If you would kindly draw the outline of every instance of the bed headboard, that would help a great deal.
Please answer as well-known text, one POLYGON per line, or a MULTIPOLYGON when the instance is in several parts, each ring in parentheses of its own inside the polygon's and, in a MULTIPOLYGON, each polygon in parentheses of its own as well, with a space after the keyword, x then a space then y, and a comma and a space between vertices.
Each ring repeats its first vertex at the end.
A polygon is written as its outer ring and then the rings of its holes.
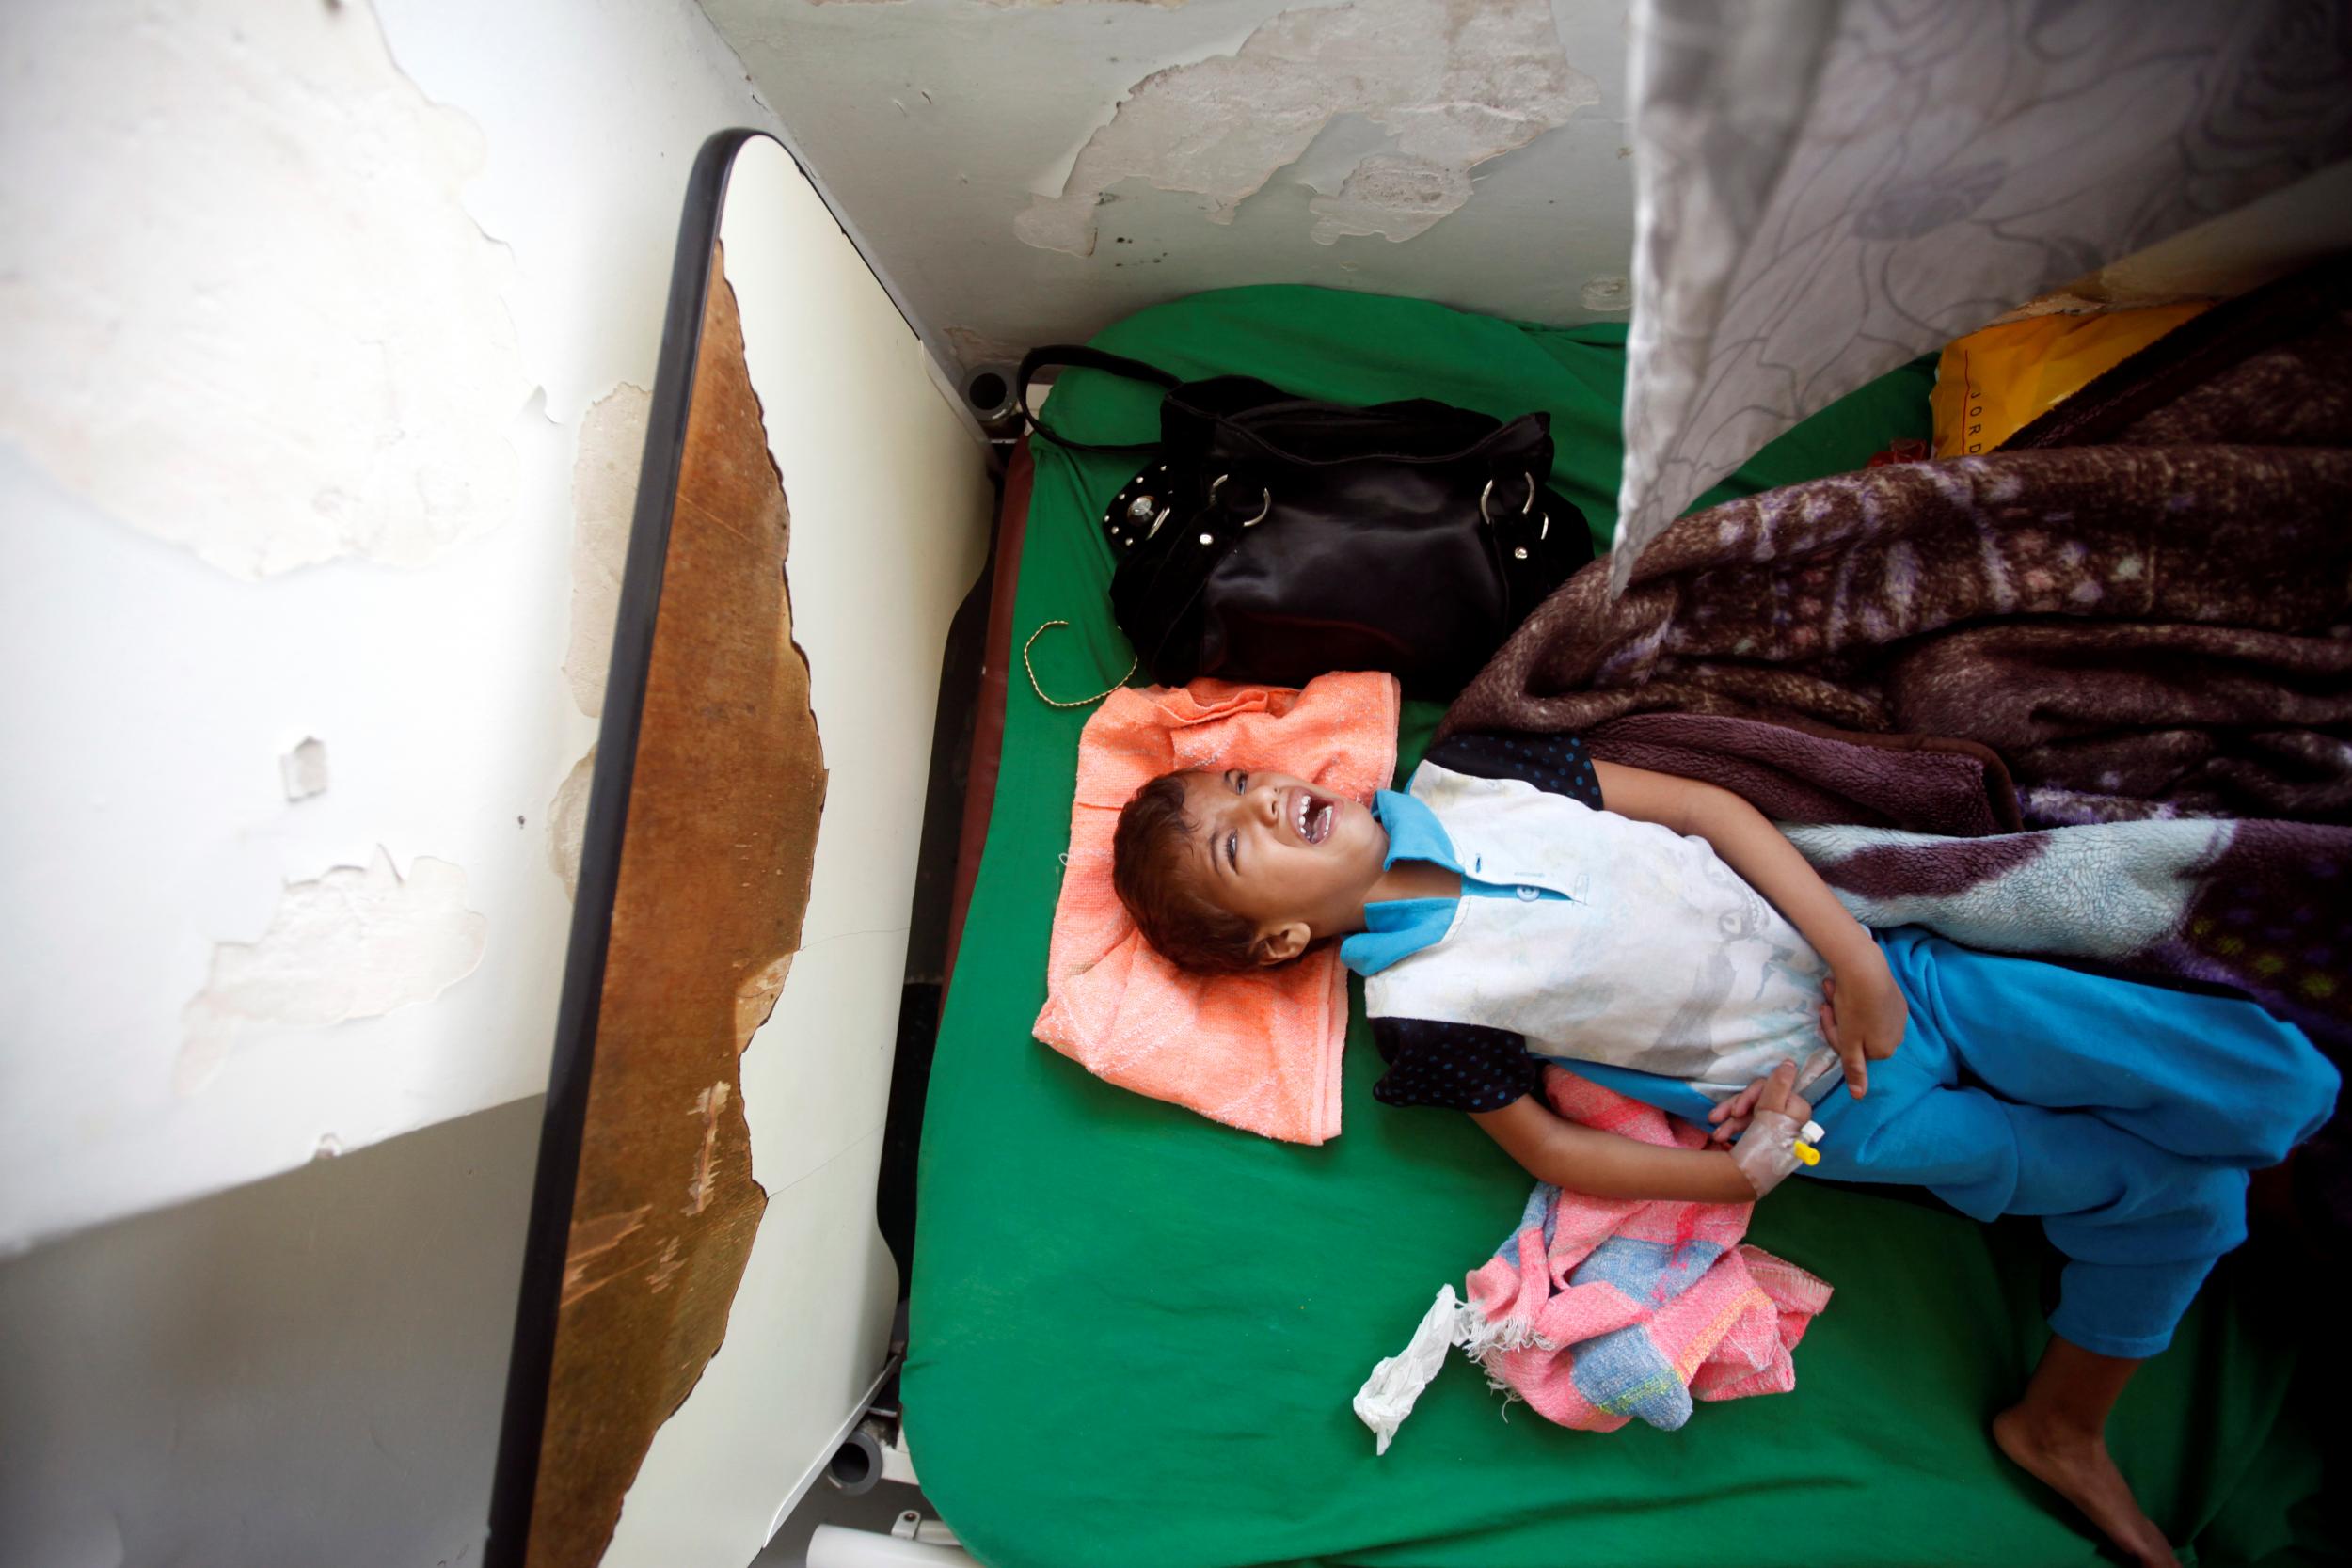
POLYGON ((943 389, 914 333, 790 155, 769 137, 731 132, 707 143, 690 180, 594 761, 493 1505, 488 1562, 546 1568, 750 1560, 830 1456, 883 1372, 898 1278, 874 1221, 874 1203, 946 630, 982 565, 992 496, 985 443, 943 389))

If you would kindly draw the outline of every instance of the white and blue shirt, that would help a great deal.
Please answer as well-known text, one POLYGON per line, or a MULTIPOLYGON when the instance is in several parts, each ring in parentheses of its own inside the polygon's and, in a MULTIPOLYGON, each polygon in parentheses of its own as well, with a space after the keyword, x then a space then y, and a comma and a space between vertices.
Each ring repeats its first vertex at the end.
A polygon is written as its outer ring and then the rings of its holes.
POLYGON ((1494 1110, 1537 1088, 1543 1059, 1558 1059, 1608 1085, 1692 1115, 1820 1045, 1818 1012, 1827 966, 1797 929, 1698 838, 1606 812, 1589 760, 1573 737, 1522 735, 1454 736, 1432 750, 1403 793, 1383 792, 1375 805, 1390 836, 1389 861, 1427 860, 1461 876, 1463 895, 1368 905, 1366 929, 1343 942, 1342 961, 1362 976, 1375 1040, 1391 1069, 1375 1091, 1386 1102, 1494 1110))

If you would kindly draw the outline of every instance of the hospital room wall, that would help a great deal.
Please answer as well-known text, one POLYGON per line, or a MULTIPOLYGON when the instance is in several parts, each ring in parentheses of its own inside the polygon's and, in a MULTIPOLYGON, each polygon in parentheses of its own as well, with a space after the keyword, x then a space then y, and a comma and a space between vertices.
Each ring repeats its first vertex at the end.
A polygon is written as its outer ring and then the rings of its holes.
POLYGON ((473 1561, 477 1560, 570 903, 555 826, 563 785, 594 740, 607 627, 689 167, 707 134, 776 122, 691 0, 583 8, 551 0, 345 0, 259 8, 230 0, 35 0, 0 9, 0 1561, 49 1564, 473 1561))

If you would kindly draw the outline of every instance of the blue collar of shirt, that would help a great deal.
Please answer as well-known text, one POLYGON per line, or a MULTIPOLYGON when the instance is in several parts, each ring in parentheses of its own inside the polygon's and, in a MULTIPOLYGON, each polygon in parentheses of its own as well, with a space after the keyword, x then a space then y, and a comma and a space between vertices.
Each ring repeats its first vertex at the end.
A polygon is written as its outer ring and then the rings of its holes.
POLYGON ((1416 797, 1394 790, 1378 790, 1371 809, 1387 832, 1390 842, 1384 863, 1384 871, 1401 861, 1427 861, 1462 875, 1452 839, 1431 807, 1416 797))
MULTIPOLYGON (((1438 897, 1373 902, 1365 906, 1366 930, 1345 938, 1340 946, 1343 964, 1360 975, 1371 975, 1443 939, 1454 921, 1459 899, 1438 897)), ((1426 861, 1462 874, 1452 842, 1434 812, 1423 801, 1404 793, 1385 790, 1378 792, 1371 808, 1389 834, 1384 870, 1402 859, 1426 861)))

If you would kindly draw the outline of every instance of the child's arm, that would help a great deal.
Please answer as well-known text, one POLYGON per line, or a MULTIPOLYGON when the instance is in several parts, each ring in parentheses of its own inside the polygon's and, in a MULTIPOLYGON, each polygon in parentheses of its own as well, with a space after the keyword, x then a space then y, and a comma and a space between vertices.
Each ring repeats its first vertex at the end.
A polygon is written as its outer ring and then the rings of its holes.
POLYGON ((1677 1148, 1653 1145, 1565 1120, 1532 1093, 1495 1112, 1471 1113, 1473 1119, 1526 1170, 1538 1180, 1597 1198, 1752 1202, 1756 1196, 1727 1150, 1677 1148))
MULTIPOLYGON (((1541 1180, 1595 1197, 1648 1201, 1753 1202, 1772 1182, 1746 1174, 1734 1152, 1714 1148, 1690 1149, 1654 1145, 1567 1120, 1552 1110, 1539 1095, 1528 1094, 1497 1111, 1471 1113, 1473 1119, 1529 1173, 1541 1180)), ((1775 1112, 1802 1124, 1812 1115, 1809 1103, 1793 1090, 1794 1064, 1786 1064, 1756 1086, 1756 1112, 1775 1112)))
POLYGON ((1596 773, 1607 810, 1706 839, 1721 858, 1797 927, 1831 965, 1836 979, 1824 986, 1823 1033, 1843 1061, 1849 1091, 1859 1099, 1867 1087, 1867 1060, 1890 1057, 1903 1038, 1908 1007, 1870 934, 1852 918, 1788 840, 1749 802, 1732 791, 1693 780, 1597 761, 1596 773))

